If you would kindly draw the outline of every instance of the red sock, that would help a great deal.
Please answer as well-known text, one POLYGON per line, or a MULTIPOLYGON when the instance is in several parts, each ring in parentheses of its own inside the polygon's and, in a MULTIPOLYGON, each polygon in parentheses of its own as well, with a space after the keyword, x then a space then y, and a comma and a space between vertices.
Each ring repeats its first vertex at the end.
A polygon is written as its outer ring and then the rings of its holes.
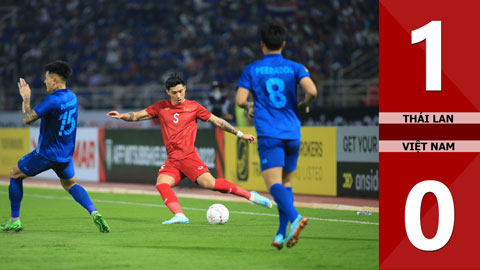
POLYGON ((179 204, 178 199, 176 195, 171 188, 169 184, 163 183, 158 185, 157 184, 156 188, 159 192, 165 204, 173 214, 183 213, 183 212, 179 204))
POLYGON ((230 193, 249 199, 251 196, 250 192, 244 189, 225 179, 220 178, 215 180, 215 183, 214 190, 217 191, 224 193, 230 193))

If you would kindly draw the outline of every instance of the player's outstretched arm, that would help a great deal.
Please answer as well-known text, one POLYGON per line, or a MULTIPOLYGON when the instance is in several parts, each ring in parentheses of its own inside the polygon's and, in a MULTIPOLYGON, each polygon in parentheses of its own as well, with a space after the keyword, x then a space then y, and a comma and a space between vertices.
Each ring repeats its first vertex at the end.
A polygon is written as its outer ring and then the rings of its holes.
POLYGON ((300 84, 302 88, 305 92, 306 93, 305 98, 304 100, 299 102, 298 105, 299 111, 304 113, 308 113, 309 111, 309 105, 310 105, 317 99, 318 93, 317 89, 315 85, 310 77, 305 77, 300 80, 300 84))
POLYGON ((20 78, 18 84, 19 92, 22 97, 23 100, 22 107, 23 118, 24 124, 30 124, 39 119, 39 117, 35 111, 31 109, 30 104, 31 91, 29 86, 23 78, 20 78))
POLYGON ((105 115, 116 119, 120 119, 124 121, 139 121, 151 119, 153 118, 148 114, 146 110, 141 110, 143 111, 136 112, 132 112, 124 113, 122 114, 117 111, 111 111, 105 115))
POLYGON ((239 137, 240 138, 247 140, 251 143, 255 143, 256 140, 254 136, 250 134, 244 134, 244 133, 240 131, 235 129, 233 126, 223 119, 216 116, 212 114, 210 118, 207 121, 213 124, 217 127, 223 130, 231 133, 239 137))
POLYGON ((254 103, 252 102, 248 102, 249 90, 246 89, 242 87, 239 87, 237 91, 236 100, 236 104, 240 107, 244 109, 249 119, 252 120, 254 116, 254 109, 253 107, 254 103))

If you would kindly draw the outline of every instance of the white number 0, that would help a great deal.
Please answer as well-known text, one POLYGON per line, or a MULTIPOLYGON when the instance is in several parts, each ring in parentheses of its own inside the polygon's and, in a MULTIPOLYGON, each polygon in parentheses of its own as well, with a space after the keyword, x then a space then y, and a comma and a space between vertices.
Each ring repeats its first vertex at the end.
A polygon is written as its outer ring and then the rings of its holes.
POLYGON ((433 180, 426 180, 415 185, 411 190, 407 198, 405 209, 405 224, 407 235, 411 243, 418 249, 426 251, 434 251, 440 249, 447 244, 453 232, 454 224, 454 205, 453 198, 448 188, 441 182, 433 180), (433 193, 436 196, 438 204, 438 212, 439 216, 438 221, 438 227, 436 235, 432 239, 427 239, 422 232, 420 215, 422 199, 429 192, 433 193))
POLYGON ((432 21, 427 24, 411 32, 411 43, 415 44, 426 40, 426 91, 441 91, 441 21, 432 21))

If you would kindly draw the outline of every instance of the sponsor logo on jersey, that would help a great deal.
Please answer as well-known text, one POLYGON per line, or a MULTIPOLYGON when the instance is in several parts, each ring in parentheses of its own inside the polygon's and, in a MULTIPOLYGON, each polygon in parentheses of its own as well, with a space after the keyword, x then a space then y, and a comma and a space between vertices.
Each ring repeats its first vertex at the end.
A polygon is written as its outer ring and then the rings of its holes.
POLYGON ((191 111, 193 110, 189 107, 184 107, 184 111, 191 111))
POLYGON ((205 167, 201 166, 200 166, 196 169, 201 170, 205 167))

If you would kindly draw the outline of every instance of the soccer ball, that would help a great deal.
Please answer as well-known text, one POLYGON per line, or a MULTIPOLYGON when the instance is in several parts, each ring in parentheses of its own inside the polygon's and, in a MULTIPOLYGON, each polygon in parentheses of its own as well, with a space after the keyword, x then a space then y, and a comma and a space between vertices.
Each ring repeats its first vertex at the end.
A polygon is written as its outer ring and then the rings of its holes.
POLYGON ((227 208, 222 204, 213 204, 208 208, 206 216, 209 223, 213 225, 222 225, 226 223, 228 221, 229 217, 229 212, 227 208))

